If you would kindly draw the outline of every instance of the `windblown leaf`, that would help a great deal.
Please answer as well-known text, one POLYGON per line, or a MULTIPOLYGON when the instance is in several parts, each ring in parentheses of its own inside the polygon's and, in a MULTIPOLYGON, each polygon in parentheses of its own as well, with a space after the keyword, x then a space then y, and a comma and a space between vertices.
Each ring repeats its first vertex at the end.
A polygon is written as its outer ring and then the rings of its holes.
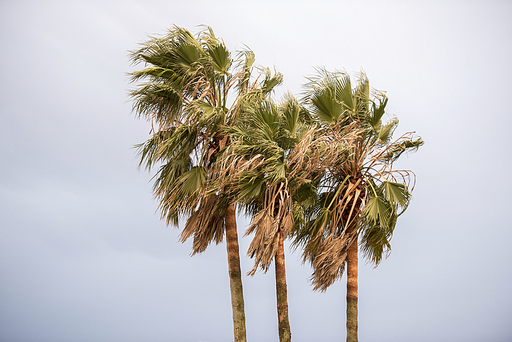
POLYGON ((262 93, 267 94, 273 91, 275 87, 283 83, 283 75, 277 72, 271 73, 270 69, 266 69, 265 72, 266 73, 265 78, 262 83, 261 88, 262 93))
POLYGON ((227 74, 232 62, 230 56, 230 54, 226 47, 222 44, 219 44, 207 51, 211 57, 213 61, 213 66, 216 72, 222 75, 227 74))
POLYGON ((200 56, 197 45, 193 44, 186 43, 178 46, 175 50, 176 54, 178 58, 178 63, 184 70, 189 71, 193 63, 197 62, 200 56))
POLYGON ((393 133, 395 129, 398 124, 398 119, 395 117, 392 121, 385 125, 382 125, 378 133, 378 138, 381 143, 387 143, 392 137, 393 133))
POLYGON ((388 227, 390 223, 391 209, 381 197, 377 196, 372 196, 368 201, 365 208, 363 212, 363 216, 365 216, 367 221, 374 225, 378 225, 384 227, 388 227))
POLYGON ((370 122, 371 126, 373 127, 375 131, 378 131, 381 121, 382 116, 385 112, 385 108, 387 104, 389 98, 385 97, 383 99, 379 99, 379 104, 377 107, 374 102, 373 105, 372 103, 373 109, 371 113, 370 122))
POLYGON ((336 79, 335 97, 338 103, 342 104, 344 109, 348 110, 352 112, 355 110, 355 104, 353 98, 351 86, 350 76, 346 74, 340 74, 336 79))
POLYGON ((368 259, 376 266, 380 263, 385 253, 391 250, 391 245, 388 238, 388 232, 380 226, 371 226, 364 230, 361 236, 361 251, 366 258, 368 259))
POLYGON ((282 106, 283 119, 284 123, 284 128, 291 134, 295 134, 298 129, 299 129, 300 125, 299 126, 300 111, 301 109, 298 103, 290 94, 286 95, 284 104, 282 106))
POLYGON ((314 107, 316 113, 322 121, 329 123, 334 123, 340 116, 343 112, 343 105, 334 98, 334 89, 323 89, 318 91, 311 97, 311 101, 314 107))
POLYGON ((406 185, 404 184, 397 183, 386 181, 384 181, 382 185, 384 190, 383 192, 386 199, 393 207, 400 207, 406 209, 408 205, 411 198, 411 195, 406 185))
POLYGON ((423 140, 420 138, 414 139, 416 140, 408 139, 403 141, 398 144, 394 145, 391 149, 389 149, 385 156, 385 160, 386 159, 394 161, 398 159, 404 152, 413 152, 418 150, 420 146, 424 144, 423 140))
POLYGON ((177 190, 186 194, 190 194, 194 193, 203 187, 206 181, 207 177, 206 172, 204 168, 200 166, 195 166, 188 171, 183 174, 178 181, 177 190))

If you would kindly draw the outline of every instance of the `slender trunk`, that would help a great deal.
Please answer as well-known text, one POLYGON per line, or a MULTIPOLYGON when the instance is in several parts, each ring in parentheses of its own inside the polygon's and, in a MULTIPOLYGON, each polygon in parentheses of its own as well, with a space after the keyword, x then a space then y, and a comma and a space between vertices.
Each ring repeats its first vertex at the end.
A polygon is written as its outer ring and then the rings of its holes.
POLYGON ((286 273, 285 268, 284 245, 282 232, 278 232, 279 236, 278 250, 275 259, 276 283, 276 291, 277 303, 278 319, 279 341, 282 342, 291 342, 291 332, 289 323, 288 308, 287 294, 286 273))
POLYGON ((358 310, 357 308, 358 300, 358 242, 356 238, 349 248, 347 258, 347 298, 346 296, 347 304, 347 320, 346 324, 347 328, 347 342, 358 342, 358 310))
POLYGON ((226 229, 226 241, 228 257, 228 265, 230 280, 231 300, 233 313, 234 335, 234 342, 246 342, 246 333, 243 290, 242 286, 241 273, 238 239, 237 235, 236 214, 234 204, 231 204, 227 210, 225 219, 226 229))

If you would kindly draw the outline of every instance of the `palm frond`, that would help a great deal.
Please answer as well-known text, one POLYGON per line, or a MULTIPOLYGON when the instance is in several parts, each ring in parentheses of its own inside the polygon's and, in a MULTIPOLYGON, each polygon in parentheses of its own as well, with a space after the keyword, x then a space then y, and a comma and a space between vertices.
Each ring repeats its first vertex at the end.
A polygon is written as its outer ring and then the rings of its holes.
POLYGON ((356 104, 353 95, 351 87, 351 82, 350 77, 348 74, 336 72, 329 77, 333 77, 335 81, 336 87, 335 97, 338 102, 342 104, 344 109, 348 110, 351 112, 355 112, 356 104))
POLYGON ((388 150, 385 156, 385 159, 395 161, 405 152, 414 152, 418 150, 420 146, 424 145, 424 141, 420 138, 415 139, 407 139, 393 145, 391 149, 388 150))
POLYGON ((385 108, 387 104, 388 100, 387 96, 379 99, 379 103, 377 106, 375 102, 372 103, 372 110, 370 113, 370 124, 374 129, 374 131, 378 131, 381 124, 381 119, 383 115, 385 112, 385 108))
POLYGON ((398 124, 398 119, 394 118, 392 121, 386 124, 381 126, 378 132, 378 139, 381 144, 386 144, 391 139, 394 132, 398 124))
POLYGON ((396 183, 394 182, 384 181, 381 186, 385 197, 387 201, 392 207, 397 208, 402 208, 404 211, 408 206, 410 202, 412 196, 408 189, 408 187, 404 184, 396 183))
POLYGON ((391 245, 389 240, 390 236, 387 230, 380 226, 372 226, 363 230, 361 234, 361 240, 360 249, 363 254, 363 257, 370 261, 373 265, 378 266, 381 261, 383 257, 388 256, 391 250, 391 245))
POLYGON ((356 232, 349 234, 344 234, 337 237, 329 236, 327 237, 319 243, 312 261, 313 273, 310 279, 314 290, 326 291, 328 287, 341 278, 345 269, 346 259, 348 253, 348 249, 352 243, 357 243, 357 233, 356 232))
POLYGON ((211 58, 213 62, 213 66, 216 72, 221 75, 226 75, 232 63, 230 56, 230 52, 229 51, 224 44, 219 43, 219 44, 209 48, 207 51, 211 58))
POLYGON ((137 90, 131 91, 130 96, 135 100, 132 108, 138 117, 144 117, 147 121, 152 121, 158 124, 166 124, 175 121, 179 119, 184 101, 180 92, 176 91, 174 87, 167 84, 155 83, 147 83, 139 86, 137 90))
POLYGON ((255 60, 255 56, 254 52, 247 48, 243 50, 238 51, 236 61, 235 60, 236 65, 235 66, 237 70, 240 70, 237 78, 237 82, 235 87, 238 92, 242 94, 249 90, 250 81, 251 81, 252 68, 255 60))
POLYGON ((261 89, 262 93, 267 94, 271 93, 274 89, 278 85, 282 84, 283 80, 283 75, 275 70, 273 72, 268 68, 260 68, 260 71, 265 77, 261 84, 261 89))
POLYGON ((192 255, 204 252, 211 242, 218 244, 223 240, 225 228, 224 221, 224 216, 225 208, 219 208, 219 196, 211 195, 203 198, 200 202, 197 209, 193 211, 188 219, 184 228, 180 236, 180 241, 184 242, 193 235, 192 255))
POLYGON ((364 220, 370 225, 376 226, 380 226, 385 228, 390 226, 391 220, 391 216, 393 212, 392 208, 386 202, 383 197, 379 196, 371 196, 367 202, 365 207, 362 213, 364 220))
POLYGON ((291 94, 287 93, 284 97, 284 101, 280 106, 281 112, 283 115, 283 125, 284 129, 288 131, 292 136, 299 130, 301 126, 299 123, 301 108, 298 102, 291 94))
POLYGON ((254 216, 251 224, 244 235, 246 236, 254 233, 254 237, 248 249, 248 256, 255 260, 253 269, 248 274, 253 276, 259 267, 266 273, 277 253, 279 238, 279 234, 286 238, 290 233, 294 224, 291 203, 286 182, 281 183, 267 188, 265 195, 265 201, 262 209, 254 216))

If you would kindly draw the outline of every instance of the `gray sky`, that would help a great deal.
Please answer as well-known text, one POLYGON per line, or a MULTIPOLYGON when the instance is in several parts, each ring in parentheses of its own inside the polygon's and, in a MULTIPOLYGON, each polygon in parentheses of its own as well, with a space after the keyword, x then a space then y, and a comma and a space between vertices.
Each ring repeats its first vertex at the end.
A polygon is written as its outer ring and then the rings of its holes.
MULTIPOLYGON (((402 120, 397 133, 415 130, 427 143, 416 153, 404 159, 396 166, 413 169, 418 177, 413 202, 396 227, 391 256, 375 269, 360 261, 359 292, 359 328, 361 341, 512 341, 512 250, 511 187, 508 175, 512 166, 511 111, 506 99, 512 92, 512 1, 358 1, 244 1, 5 1, 0 2, 0 159, 0 341, 230 341, 233 337, 225 245, 211 246, 204 254, 190 258, 190 243, 177 243, 178 231, 160 221, 151 193, 150 175, 138 169, 133 145, 148 138, 149 125, 134 119, 127 93, 131 87, 125 74, 134 69, 128 64, 127 50, 134 49, 150 34, 160 34, 173 24, 198 32, 197 24, 209 24, 233 52, 245 44, 255 51, 257 64, 276 68, 286 76, 278 95, 288 90, 298 95, 305 76, 314 74, 314 66, 345 70, 352 74, 364 69, 374 88, 387 91, 389 112, 402 120)), ((313 293, 308 282, 310 267, 301 264, 299 252, 286 254, 291 328, 294 342, 345 340, 345 277, 324 293, 313 293)), ((249 341, 277 341, 277 324, 273 267, 268 273, 243 278, 249 341)), ((253 263, 244 256, 251 239, 241 239, 242 271, 249 271, 253 263)), ((241 217, 238 229, 243 233, 249 220, 241 217)))

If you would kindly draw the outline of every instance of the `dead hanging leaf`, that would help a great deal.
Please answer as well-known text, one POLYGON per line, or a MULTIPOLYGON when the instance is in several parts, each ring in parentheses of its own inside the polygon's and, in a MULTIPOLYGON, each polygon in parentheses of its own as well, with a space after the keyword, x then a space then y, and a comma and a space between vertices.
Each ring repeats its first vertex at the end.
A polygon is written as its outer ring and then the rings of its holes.
POLYGON ((223 239, 225 229, 224 226, 224 217, 217 206, 218 202, 218 197, 215 195, 210 195, 205 197, 200 203, 197 209, 190 216, 180 236, 180 242, 184 242, 193 235, 192 255, 204 252, 211 242, 221 243, 223 239))
POLYGON ((279 237, 282 233, 283 239, 289 235, 293 226, 293 219, 291 211, 291 200, 289 196, 286 182, 282 182, 268 188, 265 194, 265 208, 255 215, 251 223, 244 236, 254 233, 254 237, 249 247, 247 255, 254 259, 254 267, 247 275, 254 275, 259 267, 266 273, 277 253, 279 242, 279 237))
POLYGON ((315 290, 326 291, 328 287, 341 278, 345 268, 345 262, 348 254, 348 250, 352 243, 357 243, 357 232, 354 232, 336 237, 330 235, 320 242, 316 251, 312 264, 314 271, 310 279, 315 290))

